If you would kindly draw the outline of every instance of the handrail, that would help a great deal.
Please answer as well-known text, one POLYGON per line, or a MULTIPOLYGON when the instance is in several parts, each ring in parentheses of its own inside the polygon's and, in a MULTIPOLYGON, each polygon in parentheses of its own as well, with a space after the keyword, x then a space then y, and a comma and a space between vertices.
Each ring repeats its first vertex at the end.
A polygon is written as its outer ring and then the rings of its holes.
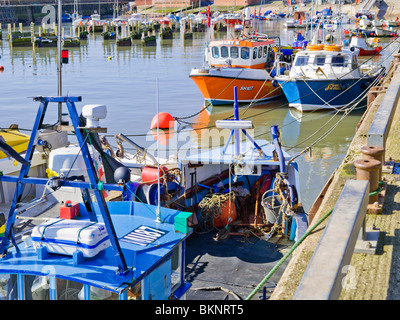
POLYGON ((386 143, 386 139, 390 129, 391 124, 400 96, 400 71, 398 68, 394 73, 383 99, 377 111, 374 119, 371 125, 367 135, 367 145, 373 145, 381 147, 385 147, 386 143))
POLYGON ((348 180, 345 185, 333 211, 323 234, 299 285, 293 298, 295 300, 338 300, 342 289, 342 282, 346 274, 342 272, 344 266, 349 265, 359 236, 364 234, 365 219, 369 200, 369 181, 365 180, 348 180))

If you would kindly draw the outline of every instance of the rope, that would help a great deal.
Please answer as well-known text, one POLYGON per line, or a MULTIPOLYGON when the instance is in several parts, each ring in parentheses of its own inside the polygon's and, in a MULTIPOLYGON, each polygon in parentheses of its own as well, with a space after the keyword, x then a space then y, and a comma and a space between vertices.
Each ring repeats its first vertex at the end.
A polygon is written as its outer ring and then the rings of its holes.
MULTIPOLYGON (((317 221, 315 225, 314 225, 306 231, 303 235, 291 248, 278 262, 272 269, 256 287, 245 299, 246 300, 251 300, 254 296, 276 271, 286 260, 303 241, 326 219, 329 217, 332 212, 333 212, 334 208, 332 208, 321 218, 317 221)), ((371 196, 377 193, 381 190, 380 186, 378 189, 368 194, 371 196)), ((384 182, 379 182, 380 185, 384 182)))
MULTIPOLYGON (((204 223, 205 228, 207 224, 208 218, 211 218, 211 222, 213 227, 215 227, 214 220, 219 218, 221 214, 221 205, 227 201, 229 201, 229 215, 231 212, 230 204, 231 206, 231 201, 235 201, 236 197, 234 191, 229 192, 224 194, 213 194, 209 197, 203 197, 201 201, 199 202, 198 206, 201 211, 201 216, 204 223)), ((225 227, 229 226, 227 224, 225 227)))

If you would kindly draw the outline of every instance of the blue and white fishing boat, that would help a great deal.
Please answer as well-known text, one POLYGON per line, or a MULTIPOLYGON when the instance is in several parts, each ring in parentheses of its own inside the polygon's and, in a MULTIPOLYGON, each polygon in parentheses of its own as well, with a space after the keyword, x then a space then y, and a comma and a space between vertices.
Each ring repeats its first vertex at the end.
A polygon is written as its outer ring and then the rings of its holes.
POLYGON ((216 127, 221 129, 220 134, 214 133, 213 138, 218 140, 225 136, 226 145, 199 149, 189 151, 187 156, 179 158, 179 167, 182 169, 186 202, 185 206, 197 208, 199 225, 211 228, 215 227, 225 229, 234 228, 240 219, 239 227, 267 228, 269 236, 273 235, 276 230, 281 230, 292 240, 298 239, 306 229, 308 222, 301 203, 298 170, 297 164, 290 155, 281 149, 278 126, 271 126, 272 141, 262 140, 253 140, 249 133, 253 126, 252 122, 248 120, 240 120, 235 86, 234 120, 216 120, 216 127), (241 142, 241 133, 246 138, 241 142))
MULTIPOLYGON (((17 176, 0 175, 0 182, 17 183, 8 216, 0 215, 1 238, 0 251, 0 300, 45 300, 108 299, 162 300, 182 298, 190 286, 184 279, 185 240, 192 233, 186 222, 191 213, 129 201, 105 201, 103 190, 125 191, 130 176, 128 168, 120 166, 118 184, 104 183, 100 180, 88 143, 93 137, 89 138, 89 133, 100 132, 97 125, 81 122, 74 103, 81 101, 81 97, 34 97, 40 104, 26 153, 25 158, 17 157, 16 161, 22 161, 22 166, 17 176), (44 178, 28 176, 35 149, 39 143, 38 137, 49 104, 66 104, 73 127, 58 128, 75 131, 88 178, 87 182, 76 176, 68 178, 68 174, 44 178), (17 219, 23 218, 24 214, 36 206, 36 202, 21 205, 21 200, 26 184, 46 186, 53 191, 63 188, 80 188, 84 202, 61 205, 58 216, 45 219, 32 229, 25 230, 22 236, 14 234, 14 225, 17 219)), ((97 109, 104 115, 104 105, 97 109)))
POLYGON ((275 77, 275 85, 280 85, 289 103, 289 107, 293 107, 301 111, 309 111, 319 109, 340 109, 348 107, 356 103, 365 96, 368 89, 374 82, 385 71, 384 67, 375 65, 359 65, 358 59, 359 49, 355 48, 342 48, 342 46, 333 44, 313 44, 308 45, 306 49, 297 53, 289 74, 279 75, 275 77))

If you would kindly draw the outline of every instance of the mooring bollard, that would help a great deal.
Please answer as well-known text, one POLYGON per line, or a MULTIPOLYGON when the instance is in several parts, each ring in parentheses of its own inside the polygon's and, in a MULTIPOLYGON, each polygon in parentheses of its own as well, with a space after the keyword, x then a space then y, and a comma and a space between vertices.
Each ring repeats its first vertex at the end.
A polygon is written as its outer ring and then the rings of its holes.
POLYGON ((393 62, 393 64, 398 63, 400 62, 400 53, 394 53, 392 56, 394 57, 393 62))
POLYGON ((381 162, 381 165, 378 171, 378 181, 382 181, 382 165, 384 162, 384 156, 385 148, 377 146, 363 146, 361 149, 361 153, 363 154, 362 158, 366 160, 377 160, 381 162))
MULTIPOLYGON (((381 168, 381 161, 373 159, 359 159, 354 162, 356 169, 356 180, 368 180, 370 183, 370 193, 378 189, 379 183, 378 175, 379 173, 379 168, 381 168)), ((373 195, 369 199, 369 204, 372 204, 378 201, 378 193, 373 195)))

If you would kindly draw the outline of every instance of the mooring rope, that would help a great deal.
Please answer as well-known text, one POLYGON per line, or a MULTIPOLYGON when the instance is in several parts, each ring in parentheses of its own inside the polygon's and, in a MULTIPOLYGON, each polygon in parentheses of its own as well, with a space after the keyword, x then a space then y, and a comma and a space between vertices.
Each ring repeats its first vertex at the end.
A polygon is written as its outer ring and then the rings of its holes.
MULTIPOLYGON (((278 262, 264 278, 256 287, 245 299, 246 300, 251 300, 254 296, 261 288, 271 277, 276 271, 286 260, 294 251, 312 232, 325 220, 330 216, 334 209, 335 208, 332 208, 310 228, 306 231, 300 239, 296 241, 292 247, 290 249, 278 262)), ((379 186, 378 189, 370 193, 369 192, 369 196, 375 195, 381 191, 381 189, 379 186)), ((380 182, 381 185, 384 182, 380 182)))

